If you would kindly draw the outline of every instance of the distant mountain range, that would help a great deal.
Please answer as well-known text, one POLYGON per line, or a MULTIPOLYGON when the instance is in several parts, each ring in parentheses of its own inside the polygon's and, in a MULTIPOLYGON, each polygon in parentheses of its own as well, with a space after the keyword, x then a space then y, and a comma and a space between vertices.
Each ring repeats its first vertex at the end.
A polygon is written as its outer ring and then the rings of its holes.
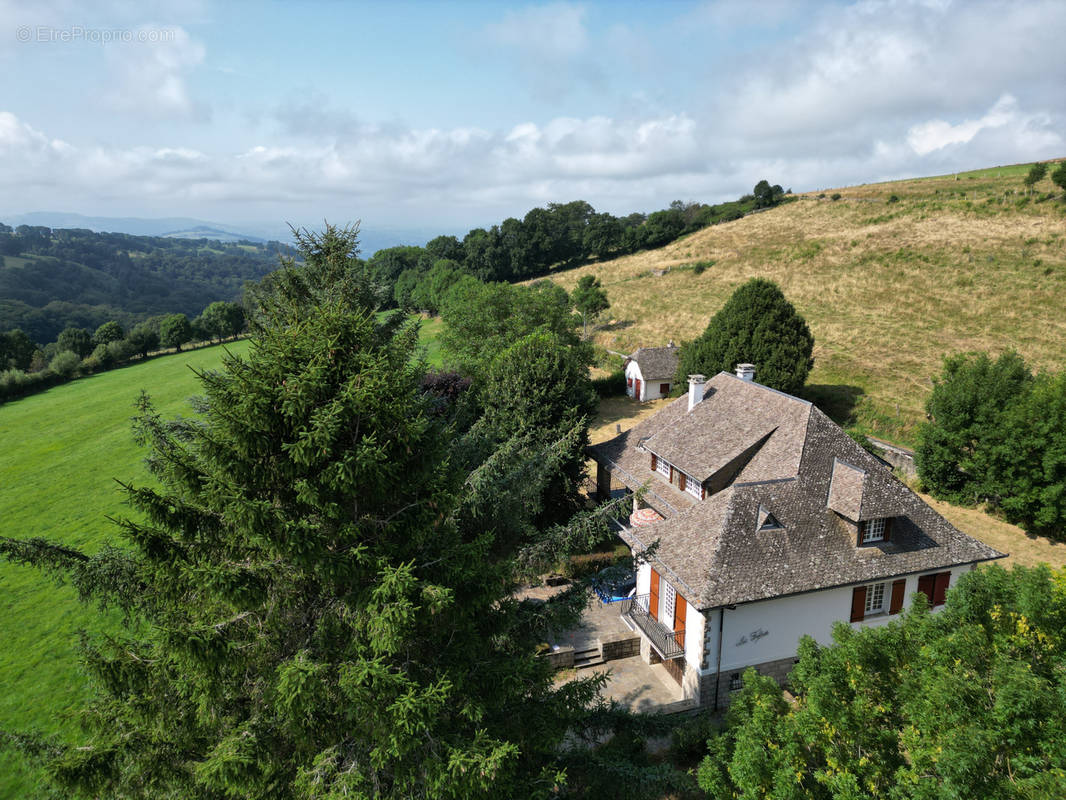
MULTIPOLYGON (((80 228, 100 232, 117 232, 135 235, 193 239, 203 238, 214 239, 224 242, 248 241, 261 243, 271 240, 292 244, 291 234, 286 224, 250 224, 232 225, 193 218, 179 217, 152 218, 89 216, 71 212, 36 211, 22 214, 0 216, 0 221, 13 226, 24 225, 43 226, 51 228, 80 228)), ((363 227, 361 231, 360 242, 363 257, 369 257, 378 250, 399 245, 421 245, 443 233, 447 234, 455 231, 426 228, 363 227)), ((308 227, 316 228, 312 222, 308 227)), ((460 240, 465 232, 460 232, 460 240)))

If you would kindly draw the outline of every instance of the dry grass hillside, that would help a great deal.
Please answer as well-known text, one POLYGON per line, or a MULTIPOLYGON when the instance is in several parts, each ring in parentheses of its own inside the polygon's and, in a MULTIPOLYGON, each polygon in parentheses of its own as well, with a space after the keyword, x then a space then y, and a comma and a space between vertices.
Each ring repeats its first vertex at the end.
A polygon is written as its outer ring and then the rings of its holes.
POLYGON ((836 418, 900 443, 910 443, 943 355, 959 351, 1017 349, 1032 366, 1060 371, 1066 350, 1066 203, 1048 178, 1028 197, 1022 183, 1028 164, 938 177, 861 186, 804 195, 795 202, 727 224, 705 229, 666 247, 559 273, 552 278, 570 290, 584 273, 599 276, 609 296, 612 321, 596 331, 597 342, 620 352, 694 338, 737 286, 755 275, 775 280, 811 326, 816 340, 814 369, 808 380, 809 396, 836 418), (697 275, 691 265, 702 261, 715 262, 697 275))

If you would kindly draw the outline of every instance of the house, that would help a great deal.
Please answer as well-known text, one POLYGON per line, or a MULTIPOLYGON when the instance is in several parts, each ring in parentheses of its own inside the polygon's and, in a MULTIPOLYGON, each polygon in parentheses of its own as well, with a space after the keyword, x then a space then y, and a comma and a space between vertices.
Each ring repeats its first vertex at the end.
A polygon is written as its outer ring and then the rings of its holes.
POLYGON ((741 364, 734 375, 723 372, 706 381, 702 375, 689 376, 689 392, 628 431, 588 450, 597 465, 597 488, 601 494, 646 490, 627 521, 619 522, 620 536, 636 555, 649 551, 638 572, 635 596, 620 604, 625 623, 641 635, 641 654, 647 663, 662 663, 690 704, 718 708, 728 705, 730 693, 740 688, 742 671, 750 666, 783 682, 794 664, 799 638, 806 633, 822 644, 831 643, 831 628, 837 620, 857 626, 881 625, 900 612, 916 592, 925 593, 934 609, 944 603, 946 589, 976 565, 1005 555, 959 532, 811 403, 755 383, 753 366, 741 364))
POLYGON ((668 396, 677 369, 679 348, 671 342, 667 347, 655 348, 639 348, 628 356, 625 365, 625 373, 627 385, 627 394, 641 402, 668 396))

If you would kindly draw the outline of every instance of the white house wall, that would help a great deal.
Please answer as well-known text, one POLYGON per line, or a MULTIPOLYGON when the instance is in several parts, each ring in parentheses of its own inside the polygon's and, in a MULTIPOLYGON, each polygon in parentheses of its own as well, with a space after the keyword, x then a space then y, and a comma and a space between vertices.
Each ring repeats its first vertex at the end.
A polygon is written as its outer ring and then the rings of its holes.
POLYGON ((636 396, 635 393, 637 380, 640 382, 641 390, 641 395, 643 395, 646 384, 641 373, 639 366, 636 361, 630 360, 626 367, 625 373, 627 380, 627 393, 630 397, 634 397, 638 400, 644 400, 643 396, 636 396))
MULTIPOLYGON (((811 635, 819 644, 827 645, 832 642, 831 632, 834 621, 849 621, 854 585, 739 605, 733 610, 725 609, 722 639, 721 671, 733 670, 796 656, 800 636, 811 635)), ((708 612, 704 675, 716 671, 718 609, 708 612)), ((855 628, 885 624, 896 616, 885 613, 851 624, 855 628)), ((912 595, 918 591, 918 574, 907 576, 905 592, 906 606, 910 605, 912 595)), ((955 586, 961 575, 973 569, 972 564, 951 569, 950 587, 955 586)), ((890 595, 892 579, 886 579, 886 607, 890 595)))
MULTIPOLYGON (((701 669, 706 617, 693 606, 691 598, 686 597, 684 593, 679 591, 680 595, 685 598, 687 604, 685 626, 685 659, 687 663, 697 670, 701 669)), ((650 595, 651 577, 651 565, 645 561, 637 570, 636 595, 650 595)), ((663 597, 663 584, 669 582, 677 589, 677 585, 673 583, 665 576, 660 573, 660 603, 663 597)))
POLYGON ((661 391, 662 385, 672 383, 672 378, 655 380, 649 382, 645 380, 641 372, 639 365, 636 361, 630 360, 625 369, 625 374, 627 381, 627 395, 641 401, 646 401, 666 397, 667 393, 661 391), (639 398, 635 396, 636 383, 639 379, 641 390, 639 398), (629 386, 631 381, 633 385, 629 386))

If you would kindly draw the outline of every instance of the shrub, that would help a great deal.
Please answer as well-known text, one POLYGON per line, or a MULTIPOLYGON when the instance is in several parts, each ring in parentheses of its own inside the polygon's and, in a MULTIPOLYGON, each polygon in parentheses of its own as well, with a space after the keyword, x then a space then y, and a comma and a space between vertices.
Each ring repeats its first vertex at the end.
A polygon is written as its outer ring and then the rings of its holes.
POLYGON ((671 733, 671 753, 675 762, 685 765, 694 765, 706 754, 708 741, 722 729, 722 721, 708 712, 701 712, 685 720, 675 727, 671 733))
POLYGON ((65 379, 69 379, 75 376, 79 369, 81 364, 81 360, 77 354, 68 350, 59 353, 53 358, 49 365, 51 370, 59 376, 65 379))
POLYGON ((890 204, 899 203, 900 199, 897 195, 893 194, 889 196, 887 202, 890 204))
POLYGON ((596 574, 606 567, 624 564, 628 564, 628 556, 621 557, 613 552, 598 552, 589 554, 568 556, 561 571, 565 577, 576 580, 596 574))
POLYGON ((606 376, 594 379, 592 381, 593 388, 598 396, 602 398, 625 395, 626 389, 626 379, 624 370, 618 369, 606 376))
POLYGON ((120 364, 129 361, 137 352, 136 348, 127 340, 124 339, 108 343, 107 348, 114 364, 120 364))
POLYGON ((833 193, 830 198, 832 201, 836 201, 840 199, 841 199, 842 195, 839 193, 833 193))
POLYGON ((701 274, 708 268, 714 266, 715 261, 711 260, 704 260, 693 264, 693 272, 697 275, 701 274))
POLYGON ((96 366, 96 368, 109 369, 114 366, 115 360, 110 351, 108 344, 99 344, 94 350, 87 360, 93 362, 96 366))

